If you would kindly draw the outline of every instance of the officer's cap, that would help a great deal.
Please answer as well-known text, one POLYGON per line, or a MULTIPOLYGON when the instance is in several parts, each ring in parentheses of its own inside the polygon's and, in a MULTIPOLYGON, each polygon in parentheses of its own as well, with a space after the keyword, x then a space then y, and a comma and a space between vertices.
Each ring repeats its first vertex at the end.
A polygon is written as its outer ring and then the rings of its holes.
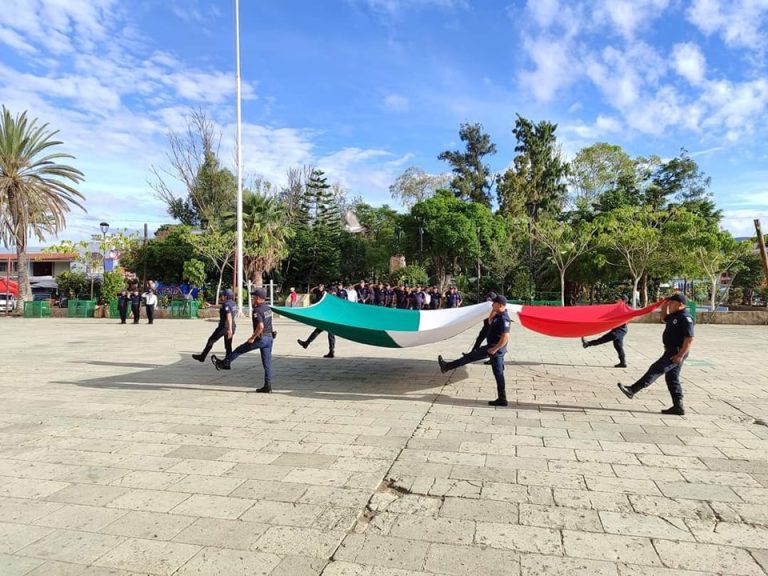
POLYGON ((267 296, 267 291, 263 288, 255 288, 251 293, 251 295, 266 300, 267 296))
POLYGON ((486 295, 486 299, 489 301, 493 301, 496 297, 497 295, 495 292, 491 291, 486 295))
POLYGON ((223 295, 228 298, 233 298, 234 294, 232 289, 225 289, 223 295))
POLYGON ((504 305, 506 306, 507 304, 507 299, 502 295, 496 295, 492 300, 493 303, 504 305))
POLYGON ((683 294, 679 293, 674 293, 674 294, 668 297, 667 300, 670 301, 675 301, 680 303, 684 305, 687 305, 687 299, 683 294))

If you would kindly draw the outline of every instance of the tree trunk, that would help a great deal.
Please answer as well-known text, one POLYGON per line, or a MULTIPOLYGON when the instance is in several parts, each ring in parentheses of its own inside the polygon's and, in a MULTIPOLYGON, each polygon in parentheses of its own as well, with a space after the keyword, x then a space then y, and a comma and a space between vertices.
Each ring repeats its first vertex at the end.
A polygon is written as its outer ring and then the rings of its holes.
POLYGON ((565 306, 565 270, 561 268, 560 272, 561 302, 561 306, 565 306))
POLYGON ((640 282, 641 278, 640 276, 634 278, 633 285, 632 297, 633 307, 636 308, 638 307, 638 303, 637 298, 639 282, 640 282))
POLYGON ((24 235, 17 244, 16 248, 17 254, 17 276, 19 296, 19 301, 22 302, 22 309, 24 302, 33 300, 30 284, 26 240, 26 231, 24 231, 24 235))
POLYGON ((643 283, 642 298, 642 302, 643 307, 648 306, 649 301, 648 296, 648 276, 645 272, 642 277, 643 283))
POLYGON ((710 303, 712 312, 714 312, 716 307, 718 278, 716 275, 711 278, 711 294, 710 303))

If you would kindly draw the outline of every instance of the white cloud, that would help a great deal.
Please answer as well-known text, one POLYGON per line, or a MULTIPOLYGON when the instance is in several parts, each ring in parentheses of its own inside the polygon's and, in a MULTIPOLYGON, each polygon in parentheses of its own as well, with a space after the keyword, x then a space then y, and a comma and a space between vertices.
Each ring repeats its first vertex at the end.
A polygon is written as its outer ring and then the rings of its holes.
POLYGON ((673 56, 674 66, 677 73, 687 79, 692 85, 697 86, 701 84, 704 80, 706 75, 706 60, 699 47, 695 43, 686 43, 676 44, 673 48, 673 56))
POLYGON ((409 102, 408 98, 398 94, 393 93, 386 96, 384 100, 384 107, 392 111, 401 112, 409 110, 409 102))
POLYGON ((361 3, 366 5, 373 11, 386 13, 390 15, 394 15, 407 10, 427 8, 456 9, 465 9, 469 6, 467 0, 348 0, 353 3, 361 3))
POLYGON ((687 19, 707 35, 718 34, 728 46, 744 48, 755 51, 764 51, 767 45, 765 30, 765 26, 768 21, 768 2, 764 0, 695 0, 686 12, 687 19))
POLYGON ((656 20, 660 18, 669 4, 669 0, 603 0, 593 4, 593 20, 596 24, 605 26, 610 30, 617 30, 624 38, 631 39, 636 37, 638 33, 648 28, 656 20))
POLYGON ((541 37, 525 39, 524 49, 533 63, 535 69, 523 71, 519 74, 519 79, 522 85, 527 86, 538 100, 546 102, 551 101, 558 92, 574 81, 576 68, 573 59, 573 48, 567 39, 558 39, 552 36, 539 36, 541 37))

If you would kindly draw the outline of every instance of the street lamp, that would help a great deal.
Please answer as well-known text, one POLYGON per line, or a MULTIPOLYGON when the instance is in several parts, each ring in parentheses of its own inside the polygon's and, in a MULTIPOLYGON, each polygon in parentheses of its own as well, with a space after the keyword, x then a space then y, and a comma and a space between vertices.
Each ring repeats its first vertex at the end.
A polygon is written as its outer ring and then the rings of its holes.
POLYGON ((101 222, 100 226, 102 234, 102 266, 103 270, 102 277, 102 293, 103 289, 104 276, 106 272, 106 235, 109 229, 109 224, 106 222, 101 222))

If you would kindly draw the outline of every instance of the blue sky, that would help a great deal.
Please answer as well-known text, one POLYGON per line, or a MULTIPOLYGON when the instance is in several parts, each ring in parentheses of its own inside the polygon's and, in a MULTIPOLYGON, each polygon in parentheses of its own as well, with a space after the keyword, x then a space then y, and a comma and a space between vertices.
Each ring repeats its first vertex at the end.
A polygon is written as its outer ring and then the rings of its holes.
MULTIPOLYGON (((503 171, 513 158, 515 115, 554 122, 566 156, 600 140, 621 145, 629 154, 673 157, 684 146, 711 178, 715 200, 726 213, 725 226, 737 235, 751 235, 753 217, 768 218, 768 0, 594 0, 590 1, 524 0, 241 0, 241 25, 245 172, 282 184, 288 168, 309 164, 321 168, 351 196, 360 196, 374 204, 392 203, 387 186, 410 165, 438 174, 448 168, 436 158, 442 150, 459 148, 458 129, 462 122, 481 122, 499 149, 489 162, 493 171, 503 171)), ((163 169, 167 130, 181 130, 190 107, 203 107, 222 129, 221 158, 232 167, 235 118, 233 0, 3 0, 0 15, 0 102, 15 112, 25 110, 56 128, 87 178, 83 186, 89 214, 74 212, 63 238, 76 239, 98 231, 98 223, 105 219, 115 228, 139 229, 146 221, 152 230, 169 219, 147 183, 150 165, 163 169)))

